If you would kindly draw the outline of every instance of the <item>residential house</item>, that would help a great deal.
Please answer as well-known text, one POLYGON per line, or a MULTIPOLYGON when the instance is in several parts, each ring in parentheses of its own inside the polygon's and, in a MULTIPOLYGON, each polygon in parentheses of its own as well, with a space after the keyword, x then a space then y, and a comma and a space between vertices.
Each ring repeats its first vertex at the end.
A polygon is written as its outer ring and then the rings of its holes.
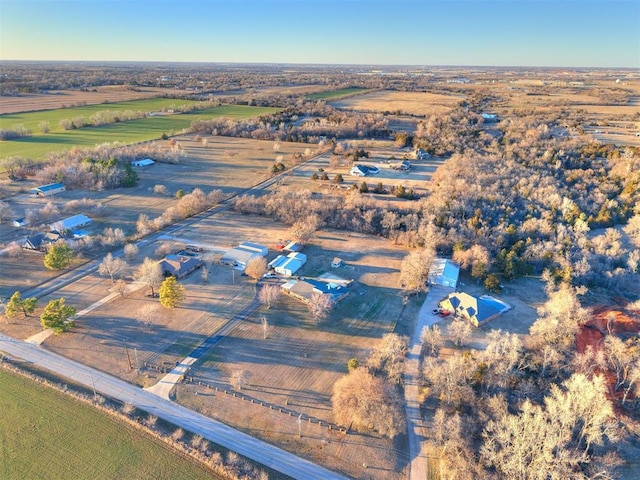
POLYGON ((169 254, 160 263, 164 276, 173 276, 179 279, 184 277, 204 265, 204 262, 200 259, 195 257, 175 254, 169 254))
POLYGON ((46 233, 38 233, 29 237, 27 237, 22 245, 24 249, 43 252, 47 251, 51 245, 58 241, 62 237, 57 233, 50 232, 46 233))
POLYGON ((443 310, 447 310, 458 316, 470 321, 474 326, 479 327, 498 317, 503 313, 511 309, 512 307, 500 301, 493 297, 484 295, 485 296, 478 297, 462 292, 456 292, 450 294, 437 305, 443 310))
POLYGON ((352 175, 362 177, 366 176, 368 173, 368 169, 363 165, 356 165, 351 168, 350 173, 352 175))
POLYGON ((320 294, 328 296, 333 305, 350 294, 347 288, 332 282, 326 282, 310 279, 304 279, 302 280, 291 280, 281 286, 282 292, 308 305, 315 294, 320 294))

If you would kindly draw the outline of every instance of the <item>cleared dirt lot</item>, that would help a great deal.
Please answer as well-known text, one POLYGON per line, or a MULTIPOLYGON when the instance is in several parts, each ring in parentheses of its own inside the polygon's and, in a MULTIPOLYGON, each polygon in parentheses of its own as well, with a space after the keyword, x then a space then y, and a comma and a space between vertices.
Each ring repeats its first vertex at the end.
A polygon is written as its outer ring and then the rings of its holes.
POLYGON ((424 115, 443 114, 448 112, 464 99, 464 95, 457 96, 451 95, 452 96, 421 92, 400 92, 384 90, 357 96, 343 100, 333 102, 329 102, 332 107, 351 110, 383 112, 400 112, 413 115, 424 115))
POLYGON ((94 91, 65 90, 57 91, 51 91, 46 94, 35 94, 15 96, 0 96, 0 114, 24 112, 62 108, 76 105, 97 104, 147 98, 159 97, 165 95, 172 95, 183 94, 185 91, 169 88, 143 87, 132 89, 121 85, 95 87, 94 91))

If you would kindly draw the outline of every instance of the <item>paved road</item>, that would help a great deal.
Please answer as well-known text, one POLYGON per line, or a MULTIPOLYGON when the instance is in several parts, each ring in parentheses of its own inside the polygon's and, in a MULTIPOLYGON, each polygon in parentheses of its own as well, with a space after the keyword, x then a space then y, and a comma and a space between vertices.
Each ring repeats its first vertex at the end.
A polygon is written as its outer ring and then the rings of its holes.
POLYGON ((455 290, 451 288, 438 286, 431 286, 421 308, 408 352, 405 367, 405 409, 407 422, 410 458, 411 459, 409 480, 423 480, 428 478, 428 459, 424 450, 423 442, 426 436, 426 429, 423 425, 422 417, 420 412, 419 391, 419 377, 421 344, 420 340, 421 332, 425 326, 431 326, 442 319, 432 313, 439 301, 455 290))
POLYGON ((303 480, 343 480, 347 478, 241 432, 172 402, 166 400, 117 378, 50 352, 38 346, 14 339, 0 334, 0 351, 14 357, 19 358, 72 380, 89 388, 93 387, 102 394, 133 405, 182 428, 200 435, 215 443, 280 472, 293 478, 303 480))

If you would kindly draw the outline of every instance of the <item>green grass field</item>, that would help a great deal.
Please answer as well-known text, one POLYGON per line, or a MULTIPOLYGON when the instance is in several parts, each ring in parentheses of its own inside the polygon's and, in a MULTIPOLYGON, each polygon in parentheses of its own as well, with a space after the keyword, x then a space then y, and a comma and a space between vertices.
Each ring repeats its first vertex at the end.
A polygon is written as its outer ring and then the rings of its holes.
POLYGON ((121 422, 117 419, 88 405, 56 391, 4 370, 0 371, 0 478, 8 480, 37 479, 196 479, 208 479, 217 478, 210 472, 172 451, 169 447, 121 422))
POLYGON ((30 129, 35 134, 40 133, 39 124, 42 120, 49 122, 52 133, 63 131, 59 124, 61 120, 82 116, 88 118, 95 113, 103 111, 127 111, 125 110, 148 112, 160 111, 163 109, 175 108, 181 105, 191 105, 199 102, 187 100, 168 98, 153 98, 141 100, 91 105, 69 108, 0 115, 0 129, 12 129, 17 125, 21 124, 30 129))
MULTIPOLYGON (((15 156, 20 156, 37 160, 43 160, 47 153, 70 148, 74 146, 89 147, 108 142, 120 142, 128 144, 157 139, 161 137, 162 133, 178 132, 189 127, 194 120, 207 120, 222 117, 238 120, 277 112, 278 108, 229 105, 184 114, 150 117, 107 125, 99 127, 90 127, 66 131, 62 130, 45 134, 36 133, 32 136, 14 140, 0 142, 0 158, 15 156)), ((34 116, 41 112, 33 112, 34 116)), ((130 104, 136 102, 124 102, 130 104)))
POLYGON ((311 94, 308 95, 308 98, 315 100, 335 100, 352 95, 358 93, 363 93, 369 90, 357 87, 356 87, 351 87, 347 88, 341 89, 311 94))

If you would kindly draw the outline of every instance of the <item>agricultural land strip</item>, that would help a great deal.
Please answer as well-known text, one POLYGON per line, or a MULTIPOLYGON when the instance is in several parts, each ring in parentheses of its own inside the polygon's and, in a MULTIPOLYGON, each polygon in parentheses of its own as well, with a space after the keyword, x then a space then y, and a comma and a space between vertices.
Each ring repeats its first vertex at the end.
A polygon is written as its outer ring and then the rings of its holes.
POLYGON ((0 410, 0 437, 2 441, 2 460, 0 464, 0 477, 7 479, 16 478, 88 478, 97 479, 130 478, 156 480, 175 478, 189 480, 217 478, 211 472, 180 456, 166 445, 87 404, 49 388, 44 388, 30 380, 0 369, 0 410))
MULTIPOLYGON (((125 144, 129 144, 159 139, 163 133, 170 134, 181 131, 190 127, 193 121, 200 120, 209 120, 222 117, 239 120, 276 112, 278 108, 241 106, 232 105, 216 107, 190 113, 170 115, 162 115, 106 125, 99 127, 87 127, 73 130, 54 132, 46 134, 38 134, 14 140, 0 142, 0 158, 19 156, 40 160, 44 159, 47 153, 68 149, 75 146, 80 147, 93 147, 104 143, 119 142, 125 144)), ((28 115, 38 115, 34 113, 28 115)))

